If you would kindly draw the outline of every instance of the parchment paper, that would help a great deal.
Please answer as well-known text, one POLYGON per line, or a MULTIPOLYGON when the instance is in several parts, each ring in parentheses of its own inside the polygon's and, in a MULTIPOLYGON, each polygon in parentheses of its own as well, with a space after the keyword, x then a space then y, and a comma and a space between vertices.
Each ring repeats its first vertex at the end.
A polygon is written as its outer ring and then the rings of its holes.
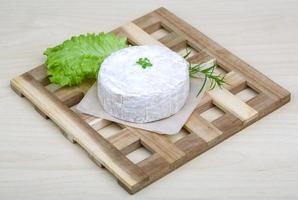
POLYGON ((146 123, 133 123, 117 119, 105 112, 101 106, 98 99, 97 94, 97 82, 92 86, 85 96, 81 101, 76 107, 75 109, 80 112, 119 123, 133 127, 139 128, 155 132, 162 134, 174 134, 178 133, 187 120, 198 104, 204 92, 205 92, 206 86, 198 97, 195 97, 202 86, 203 80, 201 79, 191 79, 191 84, 189 97, 187 99, 185 104, 180 111, 173 115, 167 118, 152 122, 146 123))
MULTIPOLYGON (((104 119, 122 124, 132 127, 134 127, 163 134, 169 134, 167 135, 177 134, 181 129, 197 106, 205 92, 209 87, 209 83, 205 84, 205 87, 203 88, 201 93, 197 96, 198 92, 203 87, 204 78, 190 78, 190 92, 185 104, 180 111, 173 115, 167 118, 162 119, 157 121, 146 123, 133 123, 125 121, 115 118, 104 111, 98 99, 97 94, 97 83, 94 84, 87 93, 81 101, 75 108, 79 112, 87 114, 104 119)), ((207 67, 212 63, 210 61, 206 63, 207 67)))

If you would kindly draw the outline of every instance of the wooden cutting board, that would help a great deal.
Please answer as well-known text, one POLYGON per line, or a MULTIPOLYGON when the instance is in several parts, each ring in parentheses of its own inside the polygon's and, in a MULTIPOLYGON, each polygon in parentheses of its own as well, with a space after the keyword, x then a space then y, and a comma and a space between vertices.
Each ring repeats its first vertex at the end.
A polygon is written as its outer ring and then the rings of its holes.
POLYGON ((72 109, 83 97, 93 82, 85 82, 78 86, 70 87, 59 87, 49 82, 45 65, 41 65, 11 80, 11 87, 21 96, 25 96, 44 117, 51 120, 61 129, 63 134, 71 141, 80 145, 97 164, 107 169, 129 193, 134 193, 179 167, 200 154, 280 107, 290 100, 290 93, 218 44, 164 8, 160 8, 148 14, 120 27, 112 32, 128 37, 129 43, 134 45, 151 44, 164 45, 177 52, 182 53, 188 48, 193 49, 188 61, 192 63, 200 63, 215 57, 219 66, 216 73, 223 73, 228 84, 222 89, 208 91, 179 134, 171 136, 166 136, 134 128, 128 127, 98 118, 77 113, 72 109), (149 156, 142 160, 134 160, 129 156, 143 148, 149 152, 149 156))

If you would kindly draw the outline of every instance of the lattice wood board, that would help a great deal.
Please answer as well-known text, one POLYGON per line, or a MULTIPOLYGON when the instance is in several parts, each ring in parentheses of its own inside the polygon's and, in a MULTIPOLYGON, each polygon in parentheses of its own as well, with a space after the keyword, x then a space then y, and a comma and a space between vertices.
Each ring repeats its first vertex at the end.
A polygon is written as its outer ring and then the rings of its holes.
POLYGON ((208 91, 179 134, 172 136, 166 136, 138 129, 127 127, 98 118, 76 113, 70 108, 79 102, 92 84, 92 81, 73 87, 64 87, 60 88, 50 83, 47 76, 45 65, 39 66, 11 80, 11 87, 20 95, 26 97, 43 116, 52 120, 62 131, 67 138, 74 143, 78 143, 99 166, 103 166, 115 176, 120 184, 130 193, 136 192, 180 166, 203 152, 285 104, 290 100, 290 93, 286 90, 207 37, 203 34, 186 23, 164 8, 160 8, 113 31, 117 34, 127 36, 130 43, 135 45, 146 44, 164 45, 173 50, 181 53, 187 47, 192 49, 192 55, 188 60, 193 63, 197 63, 216 58, 221 72, 226 74, 226 80, 229 84, 223 89, 208 91), (151 152, 151 156, 139 162, 134 162, 129 159, 129 154, 140 148, 144 148, 151 152), (221 116, 212 116, 205 114, 214 109, 221 116), (108 137, 104 134, 108 129, 113 130, 113 135, 108 137), (249 91, 255 96, 242 96, 244 91, 249 91))

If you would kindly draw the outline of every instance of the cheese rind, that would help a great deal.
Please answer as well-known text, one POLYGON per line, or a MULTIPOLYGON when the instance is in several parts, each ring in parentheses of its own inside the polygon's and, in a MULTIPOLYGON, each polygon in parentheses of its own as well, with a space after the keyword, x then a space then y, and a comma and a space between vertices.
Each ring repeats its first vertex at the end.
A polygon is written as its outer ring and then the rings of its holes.
POLYGON ((114 53, 105 59, 101 66, 98 81, 98 95, 101 105, 107 113, 119 119, 136 123, 144 123, 154 121, 171 116, 180 110, 183 106, 188 96, 190 83, 189 82, 188 63, 178 54, 165 47, 152 45, 146 45, 142 46, 136 46, 125 48, 114 53), (139 58, 148 58, 153 66, 143 69, 142 66, 136 63, 139 58))

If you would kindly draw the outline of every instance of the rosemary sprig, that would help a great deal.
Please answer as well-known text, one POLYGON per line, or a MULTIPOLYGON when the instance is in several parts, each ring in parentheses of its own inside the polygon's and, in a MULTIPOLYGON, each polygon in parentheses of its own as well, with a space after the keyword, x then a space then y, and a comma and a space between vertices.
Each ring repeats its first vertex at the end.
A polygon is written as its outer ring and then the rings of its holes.
MULTIPOLYGON (((215 63, 213 65, 207 68, 203 68, 205 67, 201 64, 197 64, 193 66, 190 63, 189 68, 189 73, 190 77, 197 78, 196 74, 200 73, 205 76, 203 87, 206 83, 207 79, 209 79, 211 82, 210 86, 210 90, 214 89, 217 86, 221 88, 224 84, 226 84, 224 80, 225 77, 220 74, 215 74, 214 71, 217 66, 215 63)), ((200 90, 198 94, 200 94, 201 91, 200 90)))
POLYGON ((186 53, 183 57, 185 60, 191 53, 191 49, 190 48, 186 48, 186 53))
MULTIPOLYGON (((199 73, 202 73, 200 74, 204 75, 204 80, 203 85, 199 91, 197 95, 197 96, 201 93, 203 89, 206 84, 207 80, 209 79, 211 83, 210 86, 210 90, 214 89, 217 86, 221 88, 226 83, 224 80, 225 77, 220 74, 215 74, 214 71, 217 66, 216 62, 215 64, 214 62, 213 65, 207 68, 201 63, 202 64, 197 64, 193 65, 189 64, 189 73, 190 77, 197 78, 199 77, 195 76, 199 73)), ((186 53, 183 57, 185 60, 190 55, 191 51, 190 49, 186 48, 186 53)))

